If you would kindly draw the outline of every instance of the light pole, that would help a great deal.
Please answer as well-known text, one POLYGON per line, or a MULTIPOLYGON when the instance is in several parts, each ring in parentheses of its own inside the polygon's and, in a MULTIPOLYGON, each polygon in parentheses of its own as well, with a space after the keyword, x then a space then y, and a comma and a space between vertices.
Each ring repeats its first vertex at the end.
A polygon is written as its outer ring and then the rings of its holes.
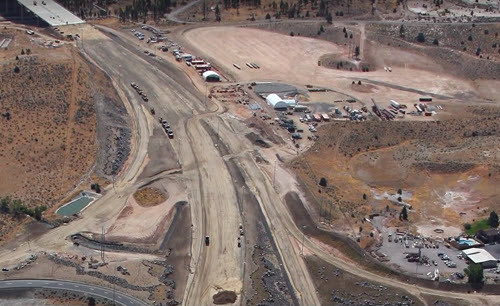
POLYGON ((276 174, 277 160, 275 160, 274 170, 273 181, 273 185, 275 185, 276 178, 276 174))
POLYGON ((307 226, 304 225, 303 227, 302 225, 303 233, 302 246, 301 255, 304 256, 304 246, 305 234, 305 230, 307 226))

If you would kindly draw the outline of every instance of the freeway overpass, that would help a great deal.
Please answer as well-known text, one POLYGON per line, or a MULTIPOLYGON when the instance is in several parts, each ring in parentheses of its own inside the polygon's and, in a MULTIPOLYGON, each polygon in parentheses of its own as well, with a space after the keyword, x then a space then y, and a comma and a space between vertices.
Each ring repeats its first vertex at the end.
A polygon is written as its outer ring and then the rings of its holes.
POLYGON ((52 289, 82 293, 87 295, 110 300, 114 300, 116 304, 126 306, 144 306, 148 304, 136 298, 111 289, 99 286, 69 281, 48 279, 14 279, 10 280, 4 280, 0 281, 0 305, 1 301, 2 291, 6 290, 25 289, 52 289))
POLYGON ((7 16, 20 16, 22 22, 25 18, 29 18, 31 14, 36 17, 38 24, 40 20, 42 21, 50 26, 59 26, 76 24, 80 24, 86 22, 75 15, 53 0, 0 0, 0 14, 7 16))

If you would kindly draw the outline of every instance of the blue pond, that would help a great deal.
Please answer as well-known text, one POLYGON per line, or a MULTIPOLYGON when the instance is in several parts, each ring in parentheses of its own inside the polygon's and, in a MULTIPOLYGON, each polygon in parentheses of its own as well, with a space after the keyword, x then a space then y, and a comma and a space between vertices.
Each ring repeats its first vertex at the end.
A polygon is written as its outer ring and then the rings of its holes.
POLYGON ((65 216, 70 216, 78 213, 90 203, 95 199, 93 198, 88 196, 84 194, 83 195, 76 199, 75 199, 68 203, 63 206, 56 211, 57 214, 65 216))

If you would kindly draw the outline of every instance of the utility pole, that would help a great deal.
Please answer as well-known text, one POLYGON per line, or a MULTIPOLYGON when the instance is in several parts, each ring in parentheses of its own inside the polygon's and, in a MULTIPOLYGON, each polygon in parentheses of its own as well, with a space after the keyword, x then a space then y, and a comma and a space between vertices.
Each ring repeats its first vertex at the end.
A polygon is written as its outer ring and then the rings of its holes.
POLYGON ((101 245, 101 257, 103 264, 105 261, 105 247, 104 242, 105 244, 105 235, 104 228, 102 225, 101 245))
POLYGON ((28 223, 27 228, 28 232, 27 239, 29 250, 30 251, 31 251, 30 242, 30 230, 29 225, 28 223))
POLYGON ((217 147, 219 147, 220 135, 219 133, 220 129, 220 119, 216 117, 217 119, 217 147))
POLYGON ((303 233, 302 246, 301 255, 304 256, 304 244, 305 234, 305 230, 307 226, 304 225, 303 227, 302 225, 303 233))
POLYGON ((273 179, 273 185, 277 184, 275 183, 276 179, 276 174, 277 160, 275 160, 274 172, 273 179))

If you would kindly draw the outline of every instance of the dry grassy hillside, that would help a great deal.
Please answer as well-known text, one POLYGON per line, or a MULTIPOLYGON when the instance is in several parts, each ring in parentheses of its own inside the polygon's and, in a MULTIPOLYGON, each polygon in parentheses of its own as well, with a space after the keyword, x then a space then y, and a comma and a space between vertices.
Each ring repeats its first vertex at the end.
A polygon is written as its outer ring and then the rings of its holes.
MULTIPOLYGON (((0 114, 0 163, 1 167, 0 186, 0 198, 9 196, 13 199, 20 199, 25 207, 32 208, 43 205, 49 208, 69 195, 80 183, 85 182, 80 188, 89 188, 99 146, 104 145, 105 141, 98 141, 96 102, 108 97, 117 97, 112 85, 102 72, 90 66, 71 45, 53 47, 48 45, 46 40, 36 36, 28 36, 22 30, 2 30, 0 34, 14 38, 8 49, 0 53, 0 114)), ((5 217, 0 224, 0 232, 5 235, 17 222, 6 215, 1 215, 5 217)))
POLYGON ((401 25, 387 24, 370 24, 367 28, 369 31, 410 42, 418 43, 424 46, 437 46, 451 48, 482 59, 500 60, 500 24, 442 24, 438 25, 434 24, 405 24, 401 25), (419 33, 423 33, 419 40, 419 33))
POLYGON ((416 208, 411 220, 417 223, 426 221, 426 216, 429 212, 443 223, 452 222, 459 225, 485 213, 485 209, 500 209, 500 194, 496 188, 500 180, 500 108, 484 108, 468 107, 469 117, 462 119, 452 119, 434 122, 391 122, 369 121, 361 123, 342 122, 329 124, 319 131, 320 138, 307 153, 291 162, 290 166, 297 172, 312 196, 319 201, 333 202, 335 211, 333 217, 338 223, 340 228, 347 223, 354 224, 361 221, 368 214, 388 209, 398 212, 402 209, 395 204, 376 196, 386 192, 394 194, 400 187, 414 195, 405 202, 416 208), (459 192, 464 198, 464 202, 446 198, 450 192, 459 192), (318 184, 321 177, 327 178, 328 188, 321 188, 318 184), (458 214, 464 211, 468 214, 458 214), (464 185, 467 180, 472 181, 464 185))

